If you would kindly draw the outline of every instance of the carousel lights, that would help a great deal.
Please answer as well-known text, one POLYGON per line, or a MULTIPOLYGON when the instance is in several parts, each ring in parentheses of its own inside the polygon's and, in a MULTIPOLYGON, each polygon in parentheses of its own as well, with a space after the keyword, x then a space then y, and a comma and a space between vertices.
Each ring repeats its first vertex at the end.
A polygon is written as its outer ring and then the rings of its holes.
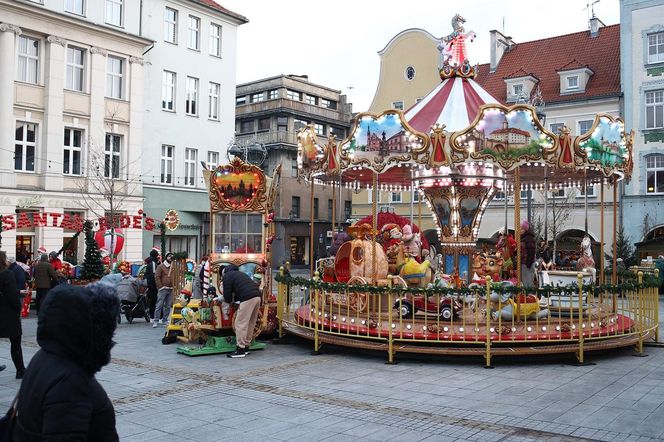
POLYGON ((411 330, 412 327, 411 324, 407 324, 406 326, 407 330, 411 330))
POLYGON ((459 327, 459 332, 463 333, 464 331, 464 327, 459 327))
POLYGON ((444 326, 443 329, 444 332, 448 332, 449 330, 450 329, 446 326, 444 326))

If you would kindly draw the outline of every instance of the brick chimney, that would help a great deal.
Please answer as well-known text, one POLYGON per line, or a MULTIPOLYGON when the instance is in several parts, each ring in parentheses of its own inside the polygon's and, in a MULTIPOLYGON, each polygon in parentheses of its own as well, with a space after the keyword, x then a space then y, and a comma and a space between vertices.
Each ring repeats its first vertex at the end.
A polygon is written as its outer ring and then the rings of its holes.
POLYGON ((508 52, 515 44, 512 40, 512 38, 504 35, 500 32, 496 30, 492 30, 490 33, 490 72, 495 72, 500 61, 505 52, 508 52))

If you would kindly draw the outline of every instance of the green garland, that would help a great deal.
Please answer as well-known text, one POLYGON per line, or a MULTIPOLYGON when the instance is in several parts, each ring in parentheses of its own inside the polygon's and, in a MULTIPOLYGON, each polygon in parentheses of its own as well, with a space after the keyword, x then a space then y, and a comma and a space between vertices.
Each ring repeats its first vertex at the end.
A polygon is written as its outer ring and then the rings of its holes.
POLYGON ((166 249, 166 226, 165 222, 161 222, 159 225, 160 231, 160 242, 161 252, 162 256, 165 256, 168 252, 166 249))
MULTIPOLYGON (((473 296, 477 294, 484 295, 486 291, 486 286, 471 288, 466 287, 462 288, 435 287, 429 288, 406 288, 398 286, 391 287, 370 285, 350 285, 339 283, 327 282, 299 277, 294 277, 286 274, 275 276, 276 281, 291 286, 297 286, 329 292, 367 293, 371 294, 396 293, 422 294, 428 296, 462 296, 469 295, 473 296)), ((579 287, 575 284, 564 286, 552 286, 548 285, 542 288, 527 289, 523 287, 511 286, 505 287, 497 283, 492 283, 490 291, 505 294, 536 293, 540 296, 549 297, 563 295, 571 296, 578 293, 579 287)), ((648 280, 644 277, 643 283, 629 282, 614 285, 610 284, 597 285, 591 284, 585 284, 581 287, 584 292, 592 292, 596 294, 603 292, 610 292, 619 293, 646 288, 658 287, 656 281, 648 280)))

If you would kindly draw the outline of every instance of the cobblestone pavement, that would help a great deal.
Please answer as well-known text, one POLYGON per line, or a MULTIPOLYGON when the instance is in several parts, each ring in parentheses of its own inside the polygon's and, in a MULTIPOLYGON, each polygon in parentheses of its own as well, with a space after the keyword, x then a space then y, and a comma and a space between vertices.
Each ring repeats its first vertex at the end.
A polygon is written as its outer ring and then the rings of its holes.
MULTIPOLYGON (((572 357, 546 358, 495 358, 495 370, 484 370, 481 359, 407 357, 400 355, 398 365, 384 365, 385 355, 330 347, 317 356, 311 356, 311 344, 300 340, 282 346, 269 343, 266 350, 253 352, 247 358, 232 360, 220 355, 192 358, 175 353, 175 345, 163 346, 160 341, 164 328, 153 329, 144 322, 122 323, 118 328, 112 362, 97 375, 115 404, 118 430, 122 440, 192 440, 201 441, 342 440, 448 441, 616 440, 641 441, 664 440, 664 348, 647 347, 648 357, 632 357, 632 349, 587 355, 596 365, 574 366, 572 357)), ((0 362, 9 368, 0 373, 0 410, 7 409, 19 386, 9 355, 9 342, 0 340, 0 362)), ((23 321, 26 361, 38 350, 35 340, 36 319, 32 317, 23 321)))

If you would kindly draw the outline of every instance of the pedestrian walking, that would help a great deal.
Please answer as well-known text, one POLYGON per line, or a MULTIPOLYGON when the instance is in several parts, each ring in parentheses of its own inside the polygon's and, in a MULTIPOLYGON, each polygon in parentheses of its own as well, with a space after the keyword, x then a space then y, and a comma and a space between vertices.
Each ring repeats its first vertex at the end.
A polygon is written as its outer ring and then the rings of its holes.
MULTIPOLYGON (((17 284, 15 273, 11 268, 5 251, 0 251, 0 338, 9 338, 10 342, 10 354, 16 370, 16 379, 22 379, 25 369, 21 344, 21 337, 22 333, 20 315, 21 310, 20 293, 20 282, 17 284)), ((14 267, 22 274, 23 270, 14 263, 14 267)), ((0 371, 5 369, 6 365, 0 365, 0 371)), ((22 283, 24 287, 25 280, 23 276, 22 283)))
POLYGON ((258 285, 247 275, 239 270, 237 266, 231 264, 222 268, 223 297, 226 303, 239 303, 239 306, 235 313, 235 322, 234 320, 237 346, 235 352, 226 355, 231 358, 240 358, 245 357, 248 352, 249 347, 253 339, 253 334, 261 303, 262 296, 258 285))
POLYGON ((157 298, 158 289, 155 278, 156 269, 160 263, 159 260, 159 252, 153 248, 145 261, 146 265, 144 276, 147 283, 147 289, 146 296, 148 304, 149 314, 152 319, 154 323, 155 309, 157 298))
POLYGON ((49 291, 56 282, 57 280, 57 275, 46 254, 42 254, 39 261, 34 268, 33 275, 35 283, 36 293, 36 311, 39 312, 41 304, 49 291))
POLYGON ((17 415, 12 440, 27 441, 54 440, 97 441, 118 441, 113 405, 102 387, 95 378, 95 374, 110 361, 119 302, 113 288, 105 284, 98 283, 83 287, 63 284, 56 287, 43 301, 37 328, 37 342, 41 348, 35 354, 26 370, 17 399, 17 415))
POLYGON ((535 261, 536 247, 535 237, 531 229, 528 220, 523 220, 521 223, 521 256, 522 260, 521 267, 521 282, 524 287, 531 288, 534 286, 534 270, 533 266, 535 261))
POLYGON ((157 268, 155 274, 155 280, 158 288, 156 305, 155 308, 155 314, 153 318, 153 328, 156 328, 161 322, 168 324, 172 303, 172 278, 171 274, 172 270, 172 262, 173 254, 169 252, 165 256, 164 262, 161 263, 157 268))

